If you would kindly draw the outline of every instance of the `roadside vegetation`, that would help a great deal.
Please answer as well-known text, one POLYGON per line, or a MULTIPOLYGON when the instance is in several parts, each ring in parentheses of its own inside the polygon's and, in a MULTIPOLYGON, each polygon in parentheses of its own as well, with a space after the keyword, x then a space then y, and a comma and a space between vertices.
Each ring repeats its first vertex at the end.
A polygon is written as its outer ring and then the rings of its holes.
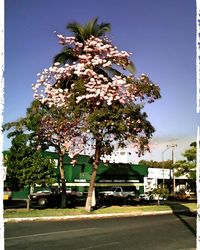
POLYGON ((28 212, 26 208, 16 209, 6 209, 4 212, 4 218, 16 218, 37 217, 59 216, 85 215, 90 214, 90 215, 95 214, 103 214, 122 213, 126 214, 127 213, 131 213, 136 214, 142 212, 147 212, 168 211, 174 211, 183 210, 183 209, 187 211, 195 211, 197 207, 196 203, 178 203, 174 202, 172 203, 168 202, 164 205, 160 205, 160 206, 155 205, 137 206, 117 206, 101 207, 97 209, 90 212, 86 212, 84 208, 76 208, 54 209, 30 209, 28 212))

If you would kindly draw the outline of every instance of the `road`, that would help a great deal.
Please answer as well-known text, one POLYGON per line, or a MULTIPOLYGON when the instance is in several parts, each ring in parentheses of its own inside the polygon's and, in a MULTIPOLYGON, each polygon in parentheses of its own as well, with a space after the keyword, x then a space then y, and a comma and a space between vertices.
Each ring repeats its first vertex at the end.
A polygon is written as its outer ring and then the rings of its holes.
POLYGON ((144 250, 178 250, 195 249, 196 243, 195 231, 196 231, 196 215, 176 214, 171 215, 147 216, 103 219, 79 220, 68 221, 12 223, 5 223, 5 250, 53 250, 57 249, 66 250, 127 250, 131 249, 144 250))

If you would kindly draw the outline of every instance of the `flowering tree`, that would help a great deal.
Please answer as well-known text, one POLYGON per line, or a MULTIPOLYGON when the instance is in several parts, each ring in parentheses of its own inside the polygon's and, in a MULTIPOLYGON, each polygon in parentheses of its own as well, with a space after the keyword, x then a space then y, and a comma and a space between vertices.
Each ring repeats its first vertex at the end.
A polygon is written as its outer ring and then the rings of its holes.
POLYGON ((72 156, 78 153, 77 148, 83 148, 88 140, 93 143, 94 151, 94 158, 93 167, 86 205, 86 211, 91 211, 91 200, 99 161, 101 156, 112 153, 115 144, 121 147, 125 147, 127 143, 132 143, 133 147, 137 147, 137 153, 140 155, 149 149, 149 140, 155 130, 147 119, 147 114, 141 110, 146 102, 152 102, 160 97, 160 92, 159 87, 152 83, 147 75, 143 74, 138 78, 126 70, 131 63, 130 58, 130 53, 124 51, 120 51, 109 41, 107 37, 102 38, 91 36, 82 42, 75 37, 66 37, 62 35, 57 35, 60 44, 70 47, 76 59, 72 64, 65 64, 57 62, 51 67, 43 71, 38 77, 37 83, 33 85, 34 97, 50 107, 54 107, 65 110, 69 117, 78 120, 78 124, 70 122, 70 129, 77 131, 78 129, 77 138, 84 133, 84 140, 78 140, 74 147, 68 147, 73 136, 70 137, 71 130, 65 130, 67 131, 62 142, 62 147, 66 149, 72 156))

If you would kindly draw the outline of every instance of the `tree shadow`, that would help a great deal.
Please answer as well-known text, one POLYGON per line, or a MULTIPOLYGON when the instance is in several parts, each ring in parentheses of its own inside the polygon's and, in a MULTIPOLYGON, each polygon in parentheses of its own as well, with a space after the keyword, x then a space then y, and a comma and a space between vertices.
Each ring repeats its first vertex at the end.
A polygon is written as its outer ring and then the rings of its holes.
POLYGON ((166 201, 165 204, 171 207, 173 214, 188 228, 192 233, 193 234, 196 236, 196 228, 193 228, 183 217, 183 215, 186 216, 192 217, 196 217, 196 212, 191 211, 189 208, 178 202, 172 201, 166 201))

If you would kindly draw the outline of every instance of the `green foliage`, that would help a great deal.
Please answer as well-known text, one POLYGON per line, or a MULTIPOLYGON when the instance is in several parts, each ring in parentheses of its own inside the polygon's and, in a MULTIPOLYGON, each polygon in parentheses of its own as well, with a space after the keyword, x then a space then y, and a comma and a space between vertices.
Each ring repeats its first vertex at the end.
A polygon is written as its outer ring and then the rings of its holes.
POLYGON ((60 62, 62 64, 68 63, 71 64, 78 59, 74 52, 71 48, 67 47, 64 47, 62 51, 54 57, 54 63, 56 62, 60 62))
POLYGON ((142 160, 138 162, 140 163, 138 164, 146 166, 150 168, 161 168, 170 169, 174 168, 172 160, 163 161, 163 163, 161 160, 161 162, 150 160, 151 161, 144 160, 142 160))
POLYGON ((191 162, 189 162, 186 160, 180 160, 182 161, 177 161, 174 166, 176 170, 175 175, 176 176, 178 177, 181 176, 185 175, 187 178, 192 179, 196 179, 196 164, 191 162))
POLYGON ((196 148, 197 147, 193 146, 192 147, 186 150, 185 151, 183 155, 185 159, 186 158, 188 162, 191 162, 196 163, 196 148))
POLYGON ((25 157, 23 160, 24 167, 21 169, 20 173, 21 175, 20 182, 26 185, 28 185, 32 186, 36 184, 50 186, 54 183, 56 179, 55 178, 56 173, 55 172, 55 164, 53 160, 54 159, 47 158, 42 155, 41 152, 36 152, 29 156, 30 157, 25 157))
POLYGON ((158 197, 167 198, 169 195, 169 191, 166 187, 166 186, 162 187, 158 187, 152 190, 151 193, 151 194, 158 195, 158 197))
POLYGON ((76 22, 72 23, 70 23, 65 27, 69 30, 74 34, 75 34, 78 41, 83 42, 91 36, 100 37, 106 33, 109 32, 111 28, 109 23, 104 23, 98 24, 98 18, 96 17, 88 22, 84 25, 82 25, 76 22))
POLYGON ((184 151, 186 152, 183 153, 183 157, 187 159, 178 161, 174 164, 174 168, 176 169, 175 174, 177 176, 181 176, 185 175, 188 178, 194 180, 196 179, 196 143, 191 143, 190 146, 190 148, 184 151))
POLYGON ((15 122, 8 123, 3 126, 4 131, 7 130, 12 130, 8 133, 8 137, 12 139, 11 143, 12 143, 11 147, 8 153, 4 159, 4 164, 7 168, 7 176, 6 181, 8 187, 14 190, 18 190, 26 185, 30 185, 46 183, 48 185, 54 181, 54 178, 52 178, 54 171, 55 164, 52 160, 43 157, 41 151, 38 151, 37 149, 39 141, 36 140, 35 137, 36 122, 38 122, 41 114, 38 113, 38 109, 35 110, 35 106, 33 106, 33 109, 28 109, 28 114, 26 117, 15 122), (35 112, 36 117, 32 114, 35 112))
POLYGON ((157 196, 157 203, 158 201, 157 205, 160 205, 160 198, 167 198, 169 195, 169 190, 165 187, 167 186, 161 186, 163 187, 158 187, 154 189, 150 192, 150 196, 151 195, 155 196, 153 197, 157 196))
POLYGON ((17 130, 12 133, 12 144, 10 149, 8 153, 4 159, 4 166, 7 167, 7 179, 6 177, 7 187, 8 187, 14 190, 18 190, 26 185, 31 186, 35 184, 42 184, 44 183, 48 185, 54 182, 55 180, 53 177, 55 169, 55 165, 54 161, 48 158, 43 158, 41 151, 37 151, 32 146, 30 142, 30 135, 25 133, 21 130, 17 130))

